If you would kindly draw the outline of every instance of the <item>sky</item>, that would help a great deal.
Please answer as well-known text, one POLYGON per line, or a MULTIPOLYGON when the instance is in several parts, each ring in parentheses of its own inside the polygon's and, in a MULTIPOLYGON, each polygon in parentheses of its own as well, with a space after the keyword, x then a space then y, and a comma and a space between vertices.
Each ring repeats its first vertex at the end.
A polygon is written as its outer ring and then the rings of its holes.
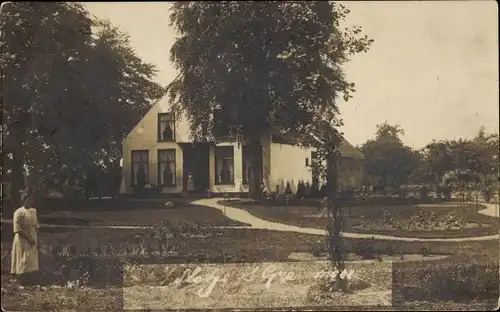
MULTIPOLYGON (((482 125, 489 132, 499 132, 498 23, 497 1, 393 1, 350 1, 342 3, 351 10, 345 22, 345 26, 359 25, 374 42, 368 52, 354 56, 344 67, 347 78, 356 84, 356 91, 353 98, 347 102, 338 101, 344 124, 341 130, 348 141, 356 146, 375 136, 376 125, 385 122, 399 125, 406 131, 402 141, 415 148, 421 148, 432 140, 451 139, 462 137, 473 137, 482 125)), ((169 9, 171 2, 89 2, 84 4, 94 16, 107 19, 130 35, 131 45, 142 59, 157 66, 159 71, 156 80, 165 86, 175 78, 176 71, 169 59, 170 48, 176 39, 176 33, 169 25, 169 9)))

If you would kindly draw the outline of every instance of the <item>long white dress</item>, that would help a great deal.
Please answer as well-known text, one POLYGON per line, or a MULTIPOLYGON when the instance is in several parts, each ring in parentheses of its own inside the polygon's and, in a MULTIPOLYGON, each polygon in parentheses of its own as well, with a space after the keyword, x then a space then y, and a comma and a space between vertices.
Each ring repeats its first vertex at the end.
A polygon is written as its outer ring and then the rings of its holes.
POLYGON ((37 228, 39 227, 37 217, 36 209, 32 208, 26 209, 25 207, 21 207, 14 212, 13 219, 13 229, 14 235, 11 259, 11 273, 17 275, 37 271, 38 269, 38 248, 37 228), (22 230, 36 243, 33 245, 24 238, 17 233, 22 230))
POLYGON ((190 174, 189 173, 187 184, 187 191, 189 192, 193 192, 195 189, 193 178, 194 177, 190 174))

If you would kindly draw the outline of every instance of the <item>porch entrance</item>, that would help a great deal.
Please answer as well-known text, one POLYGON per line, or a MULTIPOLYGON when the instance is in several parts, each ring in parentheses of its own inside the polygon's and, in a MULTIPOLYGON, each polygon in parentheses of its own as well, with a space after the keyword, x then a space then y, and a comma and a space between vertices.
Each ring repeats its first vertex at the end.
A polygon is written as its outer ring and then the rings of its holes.
POLYGON ((209 188, 209 181, 210 177, 209 170, 209 147, 208 143, 187 144, 185 143, 180 145, 183 151, 183 190, 192 193, 202 193, 209 188), (191 187, 188 187, 188 181, 191 174, 194 186, 194 190, 191 190, 191 187))

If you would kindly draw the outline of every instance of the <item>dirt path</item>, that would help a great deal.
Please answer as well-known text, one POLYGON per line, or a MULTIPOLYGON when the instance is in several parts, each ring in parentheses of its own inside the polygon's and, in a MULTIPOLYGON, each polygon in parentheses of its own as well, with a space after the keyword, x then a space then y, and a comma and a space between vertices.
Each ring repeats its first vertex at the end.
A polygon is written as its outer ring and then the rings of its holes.
POLYGON ((479 203, 487 208, 482 210, 477 211, 481 214, 494 217, 500 217, 499 212, 499 204, 481 203, 479 203))
MULTIPOLYGON (((225 214, 225 216, 233 220, 245 223, 250 224, 250 228, 289 232, 296 232, 305 234, 320 235, 327 235, 327 230, 308 228, 295 226, 264 220, 257 217, 244 210, 219 204, 218 202, 225 199, 221 198, 208 198, 194 201, 193 204, 219 209, 225 214)), ((456 242, 475 241, 496 240, 500 238, 499 234, 485 236, 458 238, 419 238, 399 237, 386 235, 372 234, 350 233, 344 232, 341 236, 349 238, 373 238, 381 240, 414 241, 433 242, 456 242)), ((491 207, 486 209, 489 214, 491 207)))
MULTIPOLYGON (((326 230, 294 226, 265 220, 259 218, 242 209, 222 205, 217 202, 224 200, 224 198, 207 198, 198 200, 192 202, 192 204, 214 208, 218 209, 223 212, 225 216, 233 220, 249 224, 249 227, 233 226, 224 227, 223 225, 216 228, 247 228, 299 233, 315 235, 328 235, 326 230)), ((382 240, 413 241, 434 242, 456 242, 475 241, 498 240, 500 237, 499 235, 493 235, 473 237, 451 238, 418 238, 402 237, 374 234, 349 233, 345 232, 341 236, 349 238, 372 238, 382 240)), ((129 229, 152 228, 151 226, 134 226, 90 225, 68 225, 40 224, 41 227, 54 228, 76 228, 115 229, 129 229)), ((490 204, 480 203, 488 208, 479 211, 479 213, 490 216, 498 216, 498 207, 494 204, 490 204)), ((12 219, 2 219, 1 223, 12 223, 12 219)))
MULTIPOLYGON (((499 204, 493 203, 478 202, 480 203, 478 204, 487 208, 483 209, 482 209, 477 212, 479 213, 488 216, 495 217, 499 217, 499 204)), ((439 208, 441 207, 446 208, 451 206, 455 206, 459 205, 455 202, 445 202, 447 203, 437 204, 419 204, 415 206, 424 208, 429 207, 439 208)), ((470 204, 476 204, 472 202, 471 202, 470 204)))

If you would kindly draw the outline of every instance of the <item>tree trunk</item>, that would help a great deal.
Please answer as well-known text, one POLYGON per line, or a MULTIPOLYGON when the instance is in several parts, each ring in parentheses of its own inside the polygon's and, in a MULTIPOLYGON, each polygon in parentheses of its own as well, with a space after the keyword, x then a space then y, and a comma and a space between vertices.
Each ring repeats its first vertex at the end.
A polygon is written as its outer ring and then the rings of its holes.
POLYGON ((262 156, 260 140, 256 139, 252 139, 254 140, 250 140, 248 147, 250 151, 249 159, 252 173, 249 183, 249 197, 256 200, 260 199, 261 193, 261 189, 260 187, 262 178, 261 174, 262 156))
POLYGON ((10 194, 12 202, 17 205, 21 204, 20 201, 20 193, 24 188, 25 181, 24 176, 24 149, 21 142, 20 146, 13 151, 13 156, 11 172, 11 183, 10 194))
POLYGON ((336 286, 345 293, 347 290, 347 279, 340 279, 340 275, 345 269, 345 261, 344 249, 341 234, 343 230, 343 218, 341 206, 338 199, 337 188, 338 171, 337 168, 338 164, 336 154, 331 154, 327 160, 327 195, 329 206, 329 226, 330 248, 334 263, 339 273, 336 278, 336 286))

